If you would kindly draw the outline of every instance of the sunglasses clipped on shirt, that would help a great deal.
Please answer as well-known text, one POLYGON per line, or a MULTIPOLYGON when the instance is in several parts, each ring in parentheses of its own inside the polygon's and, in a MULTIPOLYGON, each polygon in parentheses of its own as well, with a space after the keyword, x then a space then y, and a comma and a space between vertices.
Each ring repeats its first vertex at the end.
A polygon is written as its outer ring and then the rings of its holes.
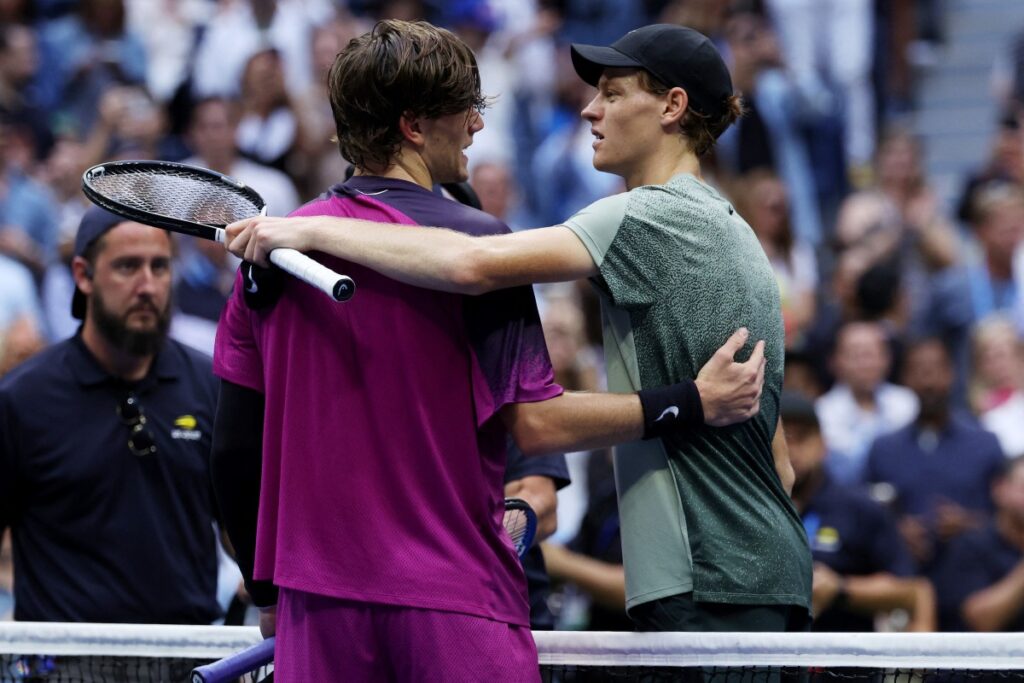
POLYGON ((129 393, 117 407, 117 413, 123 424, 129 427, 129 436, 127 444, 130 451, 135 455, 141 457, 155 454, 157 450, 155 439, 147 425, 147 421, 143 409, 134 393, 129 393))

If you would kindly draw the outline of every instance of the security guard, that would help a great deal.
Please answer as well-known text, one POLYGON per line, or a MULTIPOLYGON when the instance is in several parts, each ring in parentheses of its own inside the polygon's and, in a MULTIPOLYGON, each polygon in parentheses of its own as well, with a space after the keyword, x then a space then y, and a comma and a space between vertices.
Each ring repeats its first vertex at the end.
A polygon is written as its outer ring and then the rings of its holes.
POLYGON ((217 564, 213 498, 208 469, 217 387, 208 358, 167 338, 170 315, 172 242, 168 232, 129 222, 95 207, 86 212, 78 231, 72 268, 76 287, 71 312, 84 321, 75 336, 43 351, 0 380, 0 529, 13 529, 16 620, 154 623, 210 623, 221 615, 216 598, 217 564))
POLYGON ((831 480, 824 466, 826 451, 813 403, 799 394, 783 392, 780 407, 795 478, 792 496, 806 530, 814 562, 813 585, 814 631, 874 631, 874 619, 899 608, 910 614, 908 630, 933 631, 936 624, 935 594, 927 579, 915 577, 916 567, 889 511, 865 493, 831 480))

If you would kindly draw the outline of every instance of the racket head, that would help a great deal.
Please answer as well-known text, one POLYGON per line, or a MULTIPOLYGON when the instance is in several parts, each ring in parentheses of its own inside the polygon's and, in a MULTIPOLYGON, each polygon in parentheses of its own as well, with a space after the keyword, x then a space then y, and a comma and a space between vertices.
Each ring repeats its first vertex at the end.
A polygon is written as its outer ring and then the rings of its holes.
POLYGON ((526 501, 516 498, 505 498, 505 504, 504 525, 519 558, 523 557, 533 544, 537 529, 537 517, 535 512, 526 501))
POLYGON ((82 188, 87 198, 95 204, 126 219, 152 226, 216 241, 219 229, 234 221, 258 215, 265 210, 265 202, 256 191, 236 179, 205 168, 172 162, 144 160, 109 161, 92 167, 83 173, 82 188))

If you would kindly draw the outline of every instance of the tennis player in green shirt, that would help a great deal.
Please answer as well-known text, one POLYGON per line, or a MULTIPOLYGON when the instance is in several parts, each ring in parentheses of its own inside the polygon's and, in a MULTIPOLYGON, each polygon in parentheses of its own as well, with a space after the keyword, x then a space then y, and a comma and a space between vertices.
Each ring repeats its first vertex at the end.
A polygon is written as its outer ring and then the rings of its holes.
POLYGON ((783 372, 783 328, 778 289, 769 263, 750 227, 723 196, 702 180, 700 159, 742 112, 723 58, 705 36, 683 26, 660 24, 633 30, 610 46, 573 45, 575 71, 598 92, 581 114, 592 127, 595 168, 622 176, 629 191, 597 201, 557 226, 481 238, 451 231, 331 218, 249 219, 228 227, 230 250, 249 261, 265 265, 268 251, 278 247, 324 252, 367 266, 398 280, 423 287, 472 294, 529 283, 590 279, 601 297, 609 390, 642 393, 646 439, 616 448, 615 473, 619 497, 628 612, 641 631, 804 631, 809 625, 811 558, 802 524, 788 497, 793 475, 786 455, 778 408, 783 372), (687 407, 701 404, 669 387, 697 373, 737 327, 749 328, 748 355, 755 339, 765 341, 766 372, 759 413, 749 421, 726 427, 708 426, 687 407))

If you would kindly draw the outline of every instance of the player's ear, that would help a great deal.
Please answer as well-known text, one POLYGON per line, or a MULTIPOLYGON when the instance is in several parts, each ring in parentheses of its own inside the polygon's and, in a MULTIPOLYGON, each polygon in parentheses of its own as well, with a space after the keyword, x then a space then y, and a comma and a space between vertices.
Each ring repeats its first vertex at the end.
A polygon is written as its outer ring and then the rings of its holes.
POLYGON ((399 128, 404 139, 415 145, 422 145, 425 137, 421 126, 422 118, 409 112, 404 112, 399 120, 399 128))
POLYGON ((80 256, 75 256, 71 263, 72 274, 76 287, 82 291, 86 296, 91 295, 92 287, 93 267, 86 259, 80 256))
POLYGON ((662 115, 662 125, 676 127, 682 119, 688 107, 688 94, 683 88, 677 87, 673 87, 664 97, 664 107, 662 115))

